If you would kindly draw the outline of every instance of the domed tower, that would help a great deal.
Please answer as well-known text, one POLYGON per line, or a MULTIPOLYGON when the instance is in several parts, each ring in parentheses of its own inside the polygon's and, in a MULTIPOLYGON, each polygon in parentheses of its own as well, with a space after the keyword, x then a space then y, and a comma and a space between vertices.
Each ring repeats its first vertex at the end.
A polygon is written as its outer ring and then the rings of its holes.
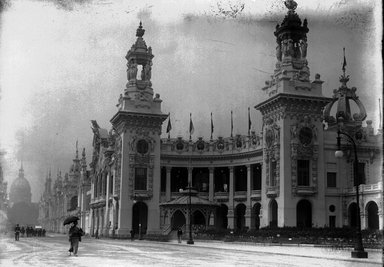
POLYGON ((298 4, 292 0, 286 0, 285 5, 289 9, 281 25, 277 24, 274 34, 277 42, 276 53, 277 63, 273 74, 262 89, 266 94, 266 100, 254 107, 261 112, 263 119, 263 185, 262 189, 263 225, 278 226, 298 226, 311 227, 315 220, 318 225, 325 225, 320 213, 324 208, 324 173, 322 169, 324 161, 322 111, 324 106, 332 100, 323 96, 320 75, 316 74, 315 79, 311 81, 307 58, 307 33, 309 32, 307 18, 302 22, 295 10, 298 4))
POLYGON ((10 188, 10 192, 9 194, 11 206, 12 206, 17 203, 23 202, 29 204, 31 203, 31 189, 30 185, 28 181, 24 176, 24 173, 23 166, 21 163, 21 167, 19 171, 19 175, 17 179, 13 181, 10 188))
POLYGON ((120 192, 118 198, 119 206, 118 227, 117 234, 122 236, 127 235, 132 228, 132 222, 136 223, 140 221, 133 212, 134 199, 139 199, 138 205, 144 209, 139 212, 142 229, 147 229, 147 233, 160 231, 159 224, 160 217, 159 213, 160 171, 160 145, 161 125, 168 116, 161 112, 161 100, 159 94, 154 95, 151 82, 152 62, 153 57, 152 48, 147 46, 143 38, 144 30, 141 21, 136 33, 137 40, 132 46, 125 57, 128 61, 127 78, 128 82, 124 91, 120 96, 118 105, 118 111, 111 120, 113 127, 118 135, 116 139, 116 146, 118 157, 118 164, 116 176, 117 186, 120 192))

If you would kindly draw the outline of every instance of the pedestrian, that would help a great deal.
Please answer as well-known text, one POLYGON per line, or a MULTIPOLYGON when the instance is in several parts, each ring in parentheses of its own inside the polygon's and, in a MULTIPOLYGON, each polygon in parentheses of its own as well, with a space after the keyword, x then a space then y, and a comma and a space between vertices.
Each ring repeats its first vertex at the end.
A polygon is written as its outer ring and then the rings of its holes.
POLYGON ((19 224, 17 224, 14 230, 15 230, 15 241, 19 241, 20 229, 19 224))
POLYGON ((81 236, 85 235, 84 234, 83 230, 81 228, 77 227, 77 221, 74 221, 72 224, 71 228, 69 230, 69 237, 70 245, 69 254, 70 256, 72 251, 75 257, 77 255, 79 243, 81 240, 81 236))
POLYGON ((179 243, 183 242, 182 241, 182 235, 183 233, 181 228, 179 228, 177 232, 178 242, 179 243))
POLYGON ((22 237, 24 237, 25 231, 25 229, 23 225, 21 228, 21 232, 20 230, 22 237))
POLYGON ((134 241, 134 235, 135 233, 133 229, 130 231, 131 239, 131 241, 134 241))

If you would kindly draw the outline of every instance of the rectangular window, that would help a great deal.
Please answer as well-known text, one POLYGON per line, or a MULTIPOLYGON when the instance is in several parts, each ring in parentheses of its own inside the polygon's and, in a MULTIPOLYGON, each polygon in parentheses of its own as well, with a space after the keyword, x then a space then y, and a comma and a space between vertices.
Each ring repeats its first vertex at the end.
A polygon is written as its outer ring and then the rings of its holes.
POLYGON ((327 172, 327 187, 334 188, 337 186, 336 183, 336 172, 327 172))
POLYGON ((109 194, 113 194, 113 181, 114 177, 111 173, 109 179, 109 194))
POLYGON ((147 169, 145 168, 135 168, 135 187, 134 185, 135 190, 147 190, 147 169))
POLYGON ((161 192, 166 192, 166 177, 167 173, 166 175, 167 172, 165 167, 164 167, 162 168, 161 169, 161 192))
POLYGON ((359 182, 359 184, 365 184, 365 163, 360 162, 358 163, 357 178, 359 182))
POLYGON ((297 176, 298 186, 309 186, 310 176, 310 164, 309 160, 298 160, 297 163, 297 176))
POLYGON ((270 166, 270 186, 273 187, 276 185, 276 161, 272 160, 274 161, 271 161, 270 166))
POLYGON ((262 165, 260 164, 254 164, 256 165, 252 165, 252 171, 253 183, 252 190, 261 190, 262 174, 262 165))
POLYGON ((329 227, 331 228, 335 228, 336 226, 336 216, 332 215, 333 216, 329 216, 329 227))

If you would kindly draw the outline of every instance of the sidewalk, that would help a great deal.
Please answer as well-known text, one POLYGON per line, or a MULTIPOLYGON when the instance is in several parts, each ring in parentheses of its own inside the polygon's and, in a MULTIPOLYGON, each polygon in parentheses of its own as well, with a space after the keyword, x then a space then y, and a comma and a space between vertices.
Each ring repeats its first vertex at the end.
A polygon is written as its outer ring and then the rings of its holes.
MULTIPOLYGON (((206 240, 198 240, 200 239, 194 241, 194 245, 188 245, 184 239, 181 245, 190 246, 225 249, 231 250, 252 251, 250 252, 264 253, 280 255, 291 255, 300 256, 306 258, 319 258, 340 260, 348 262, 364 262, 382 265, 382 254, 380 249, 365 249, 368 253, 368 259, 361 259, 351 258, 351 252, 354 248, 340 249, 335 249, 330 247, 326 247, 307 244, 287 244, 261 243, 239 242, 230 242, 206 240)), ((180 245, 176 240, 172 240, 168 243, 180 245)))

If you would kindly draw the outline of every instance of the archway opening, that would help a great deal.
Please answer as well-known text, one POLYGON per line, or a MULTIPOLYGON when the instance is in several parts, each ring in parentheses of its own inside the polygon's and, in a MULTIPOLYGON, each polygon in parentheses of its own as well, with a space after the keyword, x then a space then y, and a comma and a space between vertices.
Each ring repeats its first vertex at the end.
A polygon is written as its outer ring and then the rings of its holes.
POLYGON ((179 210, 177 210, 173 215, 171 220, 172 230, 174 230, 178 229, 186 224, 186 219, 183 213, 179 210))
POLYGON ((237 205, 235 210, 236 222, 236 229, 241 230, 245 228, 245 218, 246 206, 242 203, 237 205))
POLYGON ((139 233, 139 229, 141 228, 141 233, 144 234, 146 233, 147 229, 148 208, 144 202, 138 202, 133 205, 133 209, 132 214, 133 212, 132 221, 132 227, 133 231, 137 234, 139 233))
POLYGON ((201 211, 199 210, 197 210, 192 213, 192 219, 191 217, 192 222, 192 226, 194 230, 200 230, 205 229, 206 222, 205 217, 201 211))
POLYGON ((253 207, 252 212, 252 228, 255 229, 259 229, 260 227, 260 215, 261 205, 260 203, 256 203, 253 207))
POLYGON ((274 199, 270 201, 269 210, 269 226, 272 227, 277 227, 278 225, 278 205, 275 199, 274 199))
POLYGON ((377 204, 373 201, 369 201, 366 207, 367 217, 367 225, 368 229, 376 230, 379 229, 379 223, 378 208, 377 204))
POLYGON ((302 199, 304 200, 300 200, 297 204, 296 214, 297 220, 297 227, 300 228, 311 228, 312 226, 312 208, 311 204, 308 200, 302 199))
POLYGON ((228 223, 227 215, 228 213, 228 208, 225 204, 221 204, 220 207, 217 208, 216 215, 215 223, 217 228, 222 229, 227 229, 228 223))

